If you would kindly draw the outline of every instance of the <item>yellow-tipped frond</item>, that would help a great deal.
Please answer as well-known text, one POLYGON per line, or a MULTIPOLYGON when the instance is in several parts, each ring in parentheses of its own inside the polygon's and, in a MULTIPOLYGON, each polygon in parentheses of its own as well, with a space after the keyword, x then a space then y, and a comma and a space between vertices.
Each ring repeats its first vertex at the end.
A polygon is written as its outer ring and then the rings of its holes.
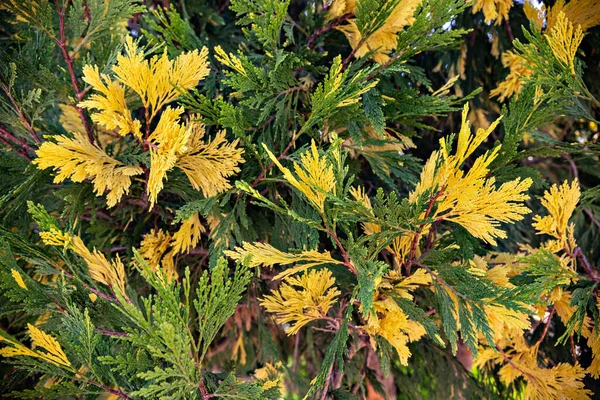
POLYGON ((4 336, 0 333, 0 342, 4 342, 10 345, 0 350, 0 356, 7 357, 24 356, 38 358, 60 367, 71 367, 71 362, 69 361, 60 344, 55 338, 40 330, 31 324, 27 324, 32 343, 33 350, 16 341, 4 336), (46 351, 39 350, 39 348, 40 348, 46 351))
POLYGON ((495 25, 500 25, 503 20, 508 20, 508 16, 509 12, 513 5, 513 0, 473 0, 472 13, 474 14, 480 11, 483 12, 486 24, 490 24, 495 19, 495 25))
MULTIPOLYGON (((56 339, 37 328, 34 325, 28 324, 29 332, 32 340, 32 344, 36 347, 40 347, 47 351, 43 358, 57 365, 71 366, 71 364, 64 352, 60 344, 56 339)), ((39 355, 44 353, 36 351, 39 355)))
POLYGON ((227 142, 225 138, 225 130, 218 132, 214 139, 206 143, 203 140, 205 132, 204 124, 194 121, 190 125, 191 132, 187 146, 187 150, 179 156, 176 164, 187 176, 195 190, 201 190, 205 197, 212 197, 232 187, 227 178, 239 172, 239 164, 244 162, 242 149, 237 148, 238 143, 237 139, 232 142, 227 142))
POLYGON ((143 173, 142 167, 135 165, 126 165, 112 158, 102 150, 90 143, 88 139, 79 133, 73 133, 73 139, 63 135, 55 136, 57 143, 44 142, 37 151, 38 158, 33 161, 41 169, 51 168, 59 172, 54 179, 54 183, 59 183, 68 178, 75 182, 80 182, 88 178, 94 183, 94 190, 97 195, 101 195, 107 190, 107 207, 112 207, 118 203, 124 194, 128 194, 131 183, 131 177, 143 173))
POLYGON ((97 66, 86 65, 83 69, 83 79, 87 83, 95 90, 100 93, 92 94, 90 98, 80 103, 79 106, 85 108, 98 111, 90 114, 93 121, 103 126, 108 130, 117 130, 120 134, 124 136, 130 133, 141 139, 141 122, 133 119, 130 111, 127 106, 125 98, 125 88, 117 82, 111 80, 107 75, 100 75, 97 66))
POLYGON ((194 214, 184 221, 178 231, 173 234, 173 238, 171 243, 174 253, 187 253, 191 247, 195 247, 199 241, 202 233, 206 231, 200 220, 198 212, 194 214))
POLYGON ((28 289, 21 275, 17 270, 13 269, 11 269, 11 274, 15 281, 16 281, 17 285, 23 289, 28 290, 28 289))
POLYGON ((427 192, 432 196, 438 193, 437 208, 434 215, 429 215, 430 218, 439 218, 457 223, 465 228, 474 236, 495 245, 495 238, 505 238, 505 232, 499 229, 500 222, 510 222, 521 220, 530 210, 521 203, 529 198, 525 193, 533 182, 530 178, 513 180, 496 187, 494 178, 487 178, 490 165, 497 156, 501 147, 497 146, 476 159, 466 174, 461 168, 462 164, 489 135, 500 120, 495 121, 487 130, 479 129, 474 136, 471 134, 469 124, 466 118, 469 106, 465 105, 461 129, 458 135, 456 154, 451 155, 450 140, 440 139, 440 152, 434 152, 422 171, 420 182, 410 196, 412 202, 416 201, 418 197, 427 192))
POLYGON ((287 277, 282 285, 270 295, 260 300, 261 305, 269 312, 274 313, 276 321, 280 324, 290 324, 285 330, 288 335, 295 334, 305 325, 312 321, 325 317, 327 313, 341 292, 336 288, 334 288, 335 280, 329 270, 325 269, 320 271, 311 271, 299 277, 287 277))
POLYGON ((557 0, 547 13, 547 29, 550 30, 556 25, 560 14, 563 13, 570 22, 575 26, 579 26, 583 31, 600 24, 600 3, 596 0, 571 0, 566 3, 565 0, 557 0))
POLYGON ((247 76, 247 73, 244 67, 239 58, 232 54, 228 54, 223 50, 221 46, 215 46, 214 50, 216 54, 215 57, 218 61, 224 65, 245 76, 247 76))
POLYGON ((499 101, 503 102, 504 100, 513 96, 518 96, 522 89, 527 78, 533 75, 534 71, 522 56, 509 50, 502 54, 502 62, 504 67, 510 69, 510 71, 506 78, 494 89, 489 93, 493 97, 498 97, 499 101))
POLYGON ((572 74, 575 74, 575 70, 574 61, 576 53, 583 39, 583 32, 580 25, 574 29, 572 23, 568 20, 562 11, 558 16, 556 23, 546 38, 554 55, 558 61, 570 68, 572 74))
POLYGON ((541 202, 543 206, 547 209, 549 215, 543 217, 539 216, 534 217, 533 227, 535 228, 538 234, 546 234, 551 236, 557 240, 544 244, 547 249, 554 252, 559 251, 567 246, 574 248, 574 240, 569 233, 569 221, 580 199, 580 190, 578 180, 574 179, 570 186, 566 180, 561 186, 553 185, 550 190, 545 192, 541 202))
POLYGON ((287 182, 304 194, 313 206, 322 213, 324 212, 324 205, 326 197, 326 193, 335 193, 335 177, 332 165, 327 161, 326 157, 320 157, 314 139, 311 143, 311 149, 300 156, 301 160, 300 165, 296 164, 294 168, 298 178, 295 177, 290 170, 282 166, 278 159, 269 150, 263 143, 263 146, 271 159, 278 167, 283 174, 287 182))
POLYGON ((164 186, 163 182, 168 172, 175 166, 178 156, 186 151, 190 136, 191 130, 179 123, 179 118, 184 111, 182 107, 175 108, 167 107, 162 114, 158 124, 149 137, 154 146, 150 147, 150 160, 151 164, 148 182, 148 198, 150 202, 150 209, 156 203, 158 195, 164 186))
MULTIPOLYGON (((416 9, 420 4, 422 0, 405 0, 399 2, 390 14, 383 25, 367 37, 363 37, 356 23, 356 19, 350 19, 346 25, 337 26, 336 28, 345 34, 351 46, 355 50, 354 54, 356 58, 360 58, 364 56, 369 52, 374 51, 371 56, 374 61, 381 64, 389 61, 391 52, 396 49, 397 43, 397 36, 406 26, 411 25, 414 21, 414 14, 416 9)), ((356 10, 356 2, 352 1, 347 1, 342 12, 348 13, 356 10)), ((336 5, 336 14, 342 10, 341 1, 337 1, 333 4, 336 5)))
POLYGON ((151 268, 154 269, 158 266, 163 256, 167 251, 170 246, 171 236, 169 233, 162 230, 158 230, 152 229, 148 234, 144 235, 138 250, 141 257, 145 259, 151 268))
POLYGON ((300 262, 305 262, 307 263, 285 270, 277 275, 272 279, 280 279, 318 265, 329 263, 334 264, 341 264, 342 262, 332 258, 329 253, 321 253, 316 250, 305 251, 295 254, 283 252, 266 243, 253 243, 244 242, 241 247, 237 247, 233 250, 229 251, 225 251, 225 255, 235 260, 247 260, 252 267, 262 266, 266 266, 270 267, 278 264, 285 265, 300 262))
POLYGON ((407 365, 411 353, 408 347, 408 342, 419 340, 425 333, 423 326, 413 321, 408 319, 408 317, 390 296, 382 300, 378 300, 374 302, 376 313, 370 315, 364 328, 367 333, 380 336, 389 342, 396 350, 400 359, 401 364, 407 365))
POLYGON ((145 61, 143 52, 138 49, 137 45, 130 36, 127 36, 125 45, 126 55, 118 55, 117 63, 113 68, 114 73, 121 82, 135 91, 140 97, 144 106, 149 109, 152 116, 162 107, 180 96, 178 89, 186 91, 195 88, 199 81, 205 78, 209 74, 208 61, 208 50, 204 47, 200 52, 196 50, 182 54, 174 60, 169 60, 165 51, 161 56, 155 56, 145 61))
POLYGON ((115 261, 109 262, 104 255, 95 249, 91 251, 87 248, 80 237, 76 235, 70 235, 54 229, 50 231, 40 233, 41 237, 46 244, 57 246, 61 246, 69 248, 84 260, 88 267, 88 271, 91 278, 114 289, 118 289, 122 295, 126 297, 125 291, 126 277, 123 263, 117 255, 115 261))
POLYGON ((168 251, 171 245, 172 237, 170 233, 159 230, 152 229, 149 233, 145 235, 140 245, 139 252, 141 256, 145 259, 152 270, 156 271, 160 269, 168 281, 179 278, 175 263, 175 255, 173 250, 168 251))

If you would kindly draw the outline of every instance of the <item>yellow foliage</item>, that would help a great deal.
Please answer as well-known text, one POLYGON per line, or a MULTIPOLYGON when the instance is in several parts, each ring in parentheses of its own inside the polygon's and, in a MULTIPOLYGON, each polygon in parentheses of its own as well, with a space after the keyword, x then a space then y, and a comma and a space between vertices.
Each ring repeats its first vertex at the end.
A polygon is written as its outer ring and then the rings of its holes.
MULTIPOLYGON (((405 26, 411 25, 414 21, 414 13, 416 9, 420 4, 422 0, 405 0, 399 2, 382 26, 369 35, 364 38, 356 23, 356 19, 349 19, 346 25, 337 26, 336 28, 344 33, 354 51, 354 56, 359 59, 374 50, 374 52, 371 56, 375 62, 382 64, 386 62, 390 59, 389 53, 396 49, 397 41, 397 35, 403 30, 405 26)), ((355 12, 355 1, 342 0, 342 1, 335 0, 334 5, 335 11, 327 18, 330 18, 337 14, 343 9, 342 13, 355 12), (346 4, 337 4, 342 2, 346 4)))
POLYGON ((594 378, 597 379, 600 377, 600 332, 597 328, 589 335, 587 343, 592 352, 592 361, 588 368, 586 372, 594 378))
POLYGON ((520 93, 525 83, 525 79, 533 75, 534 71, 523 57, 509 50, 502 54, 502 62, 504 67, 511 69, 504 81, 499 84, 497 88, 493 89, 489 94, 493 97, 498 96, 499 101, 503 102, 504 100, 520 93))
POLYGON ((44 232, 40 232, 40 236, 43 240, 44 244, 54 246, 61 246, 66 247, 71 241, 71 234, 64 232, 54 228, 52 228, 48 231, 44 232))
MULTIPOLYGON (((76 108, 72 106, 64 104, 59 104, 59 108, 61 112, 59 119, 60 123, 66 131, 79 133, 84 136, 87 135, 86 129, 76 108)), ((118 137, 118 133, 105 129, 99 125, 96 130, 99 147, 104 148, 113 142, 115 137, 118 137)))
MULTIPOLYGON (((145 149, 149 148, 151 164, 147 188, 150 207, 154 206, 168 172, 178 164, 187 175, 195 189, 201 190, 206 197, 213 196, 229 188, 226 178, 239 171, 237 165, 243 161, 241 155, 242 151, 236 148, 237 142, 225 143, 224 132, 220 132, 214 140, 206 144, 200 141, 204 134, 204 127, 197 123, 192 123, 187 126, 180 122, 180 118, 184 111, 182 107, 176 108, 168 107, 164 109, 154 130, 150 133, 150 127, 154 118, 164 106, 180 97, 181 93, 192 89, 209 74, 207 49, 183 53, 174 60, 169 60, 166 51, 160 56, 155 56, 148 60, 144 59, 144 54, 130 36, 127 36, 125 45, 126 55, 119 55, 113 70, 116 79, 113 82, 109 76, 99 74, 98 67, 88 65, 84 67, 84 79, 96 92, 88 100, 81 102, 79 106, 97 111, 92 113, 92 119, 108 130, 117 129, 119 134, 124 135, 131 133, 142 142, 145 149), (139 97, 146 111, 145 119, 146 133, 142 134, 140 121, 133 119, 126 103, 126 88, 132 89, 139 97)), ((136 171, 142 169, 136 166, 136 171)))
POLYGON ((80 103, 80 107, 99 111, 91 113, 92 120, 109 130, 117 130, 119 134, 124 136, 130 133, 141 139, 141 122, 133 119, 130 111, 127 107, 125 96, 125 88, 117 82, 110 79, 110 77, 104 74, 100 75, 99 71, 97 66, 87 65, 83 67, 83 80, 99 93, 92 94, 89 99, 80 103))
POLYGON ((533 20, 537 29, 541 31, 543 26, 545 14, 545 6, 543 5, 539 8, 530 1, 526 0, 523 4, 523 10, 528 20, 533 20))
POLYGON ((409 320, 408 317, 390 296, 382 300, 378 300, 374 302, 376 314, 370 315, 364 328, 366 332, 372 335, 379 335, 388 341, 396 350, 402 364, 407 365, 411 354, 407 344, 411 341, 419 340, 425 333, 424 327, 414 321, 409 320))
POLYGON ((540 367, 537 362, 537 345, 525 351, 505 351, 501 350, 496 352, 491 348, 483 350, 475 361, 475 366, 480 366, 486 363, 490 363, 494 365, 503 365, 500 369, 498 374, 503 384, 512 385, 518 378, 522 378, 526 384, 522 397, 527 400, 541 400, 552 399, 556 400, 573 399, 590 399, 591 391, 585 389, 583 381, 585 370, 578 364, 573 365, 561 363, 551 368, 540 367))
POLYGON ((225 138, 225 130, 219 131, 213 140, 207 143, 203 142, 205 131, 204 123, 192 122, 190 126, 191 132, 187 146, 187 150, 180 154, 176 164, 187 176, 195 190, 201 190, 205 197, 212 197, 230 188, 230 183, 225 179, 239 172, 239 164, 244 162, 242 149, 237 148, 238 140, 227 142, 225 138))
POLYGON ((95 249, 91 251, 87 248, 80 237, 76 235, 70 235, 54 229, 50 231, 40 233, 41 237, 46 244, 57 246, 62 246, 70 248, 86 262, 90 276, 93 279, 108 286, 114 290, 117 289, 121 295, 127 297, 125 293, 126 278, 124 266, 118 255, 112 262, 109 262, 104 255, 95 249))
POLYGON ((265 391, 274 387, 278 387, 281 394, 285 393, 285 389, 284 378, 283 374, 279 370, 282 366, 282 362, 278 362, 274 365, 270 363, 266 363, 262 368, 259 368, 254 371, 254 378, 262 383, 262 387, 265 391))
POLYGON ((324 205, 327 193, 335 193, 335 177, 333 167, 327 160, 326 156, 320 157, 314 139, 311 143, 311 150, 301 155, 301 167, 297 164, 294 165, 294 169, 298 177, 297 179, 288 168, 283 167, 279 161, 269 150, 263 143, 263 145, 272 161, 276 164, 283 174, 287 182, 304 194, 313 206, 322 213, 324 213, 324 205))
POLYGON ((171 244, 172 237, 168 232, 152 229, 149 233, 144 236, 139 249, 140 256, 145 259, 152 270, 156 271, 161 269, 168 281, 179 278, 175 265, 174 256, 174 250, 167 252, 171 244))
POLYGON ((274 313, 278 324, 289 324, 284 331, 289 335, 295 334, 305 325, 312 321, 324 318, 336 299, 341 293, 338 289, 334 288, 335 280, 328 269, 317 271, 310 271, 299 277, 287 277, 280 287, 269 295, 260 300, 261 305, 269 312, 274 313))
POLYGON ((356 0, 333 0, 330 5, 329 9, 325 18, 326 22, 330 21, 337 18, 349 13, 353 13, 356 8, 356 0))
POLYGON ((583 39, 583 32, 580 25, 575 30, 572 24, 566 17, 564 13, 560 11, 555 24, 551 30, 549 35, 545 35, 548 42, 555 57, 563 64, 570 68, 572 74, 575 74, 575 70, 574 61, 577 50, 583 39))
POLYGON ((496 20, 495 25, 500 25, 503 20, 508 20, 508 16, 509 12, 513 5, 513 0, 473 0, 472 13, 474 14, 480 11, 483 12, 486 24, 490 24, 492 20, 496 20))
POLYGON ((127 36, 125 45, 126 55, 119 55, 113 70, 118 80, 136 92, 140 97, 145 108, 149 110, 150 120, 162 107, 180 96, 178 89, 184 91, 194 89, 199 81, 205 78, 209 73, 208 60, 208 50, 204 47, 200 52, 196 50, 183 53, 174 60, 168 60, 166 49, 162 56, 155 56, 145 61, 143 52, 138 50, 137 44, 133 40, 131 36, 127 36))
POLYGON ((184 111, 182 107, 175 108, 167 107, 162 114, 160 119, 156 127, 150 135, 149 140, 153 145, 150 149, 150 160, 151 164, 148 182, 148 198, 151 209, 157 201, 158 193, 163 189, 163 182, 166 177, 167 172, 175 166, 178 156, 184 153, 187 149, 187 144, 192 131, 179 122, 179 118, 184 111))
POLYGON ((546 234, 551 236, 556 239, 545 243, 544 247, 550 251, 555 252, 563 249, 568 248, 572 251, 576 245, 572 233, 575 225, 568 223, 580 199, 580 191, 578 179, 574 179, 570 186, 566 180, 561 186, 553 185, 550 190, 545 192, 541 202, 543 206, 547 209, 549 215, 543 217, 535 215, 533 225, 538 234, 546 234))
POLYGON ((202 233, 205 232, 205 227, 200 223, 199 213, 195 213, 183 222, 178 231, 173 234, 171 245, 174 253, 185 253, 189 251, 191 247, 195 247, 199 241, 202 233))
POLYGON ((565 17, 576 27, 580 27, 584 31, 585 31, 594 26, 600 24, 600 3, 596 0, 571 0, 567 3, 563 0, 557 0, 547 13, 547 29, 550 30, 555 26, 560 18, 560 14, 564 13, 565 17))
POLYGON ((38 358, 60 367, 71 367, 71 362, 69 361, 60 344, 56 339, 31 324, 27 324, 32 343, 33 350, 16 341, 4 336, 0 332, 0 342, 4 342, 10 345, 0 350, 0 356, 6 357, 23 356, 38 358), (37 350, 36 348, 41 348, 46 351, 37 350))
POLYGON ((496 244, 495 238, 506 238, 506 233, 498 228, 501 222, 511 222, 521 220, 530 210, 521 203, 530 197, 525 194, 532 182, 530 178, 506 182, 497 188, 493 177, 488 178, 489 166, 498 154, 500 147, 497 146, 476 159, 469 171, 465 173, 460 168, 464 162, 490 134, 501 120, 497 120, 486 130, 480 129, 472 136, 467 118, 469 105, 465 105, 461 129, 458 135, 456 154, 450 155, 451 139, 440 139, 440 151, 434 152, 423 168, 420 182, 410 196, 410 200, 414 202, 428 191, 432 197, 438 192, 437 210, 428 217, 452 221, 464 227, 474 236, 494 245, 496 244))
POLYGON ((63 135, 54 136, 58 143, 44 142, 37 151, 38 158, 33 161, 41 169, 53 168, 54 171, 60 171, 54 178, 54 183, 59 183, 68 178, 75 182, 81 182, 86 179, 90 179, 94 185, 94 190, 97 195, 101 195, 107 190, 107 204, 109 208, 115 206, 123 195, 128 193, 131 183, 131 177, 143 173, 142 167, 135 165, 126 165, 112 158, 101 149, 90 143, 86 137, 79 133, 73 133, 73 139, 63 135))
POLYGON ((247 76, 247 73, 239 58, 232 54, 228 54, 223 50, 221 46, 215 46, 214 50, 216 54, 215 57, 218 61, 224 65, 245 76, 247 76))
POLYGON ((224 254, 235 260, 247 260, 252 267, 261 266, 266 266, 270 267, 277 264, 285 265, 300 262, 305 262, 307 263, 296 267, 288 269, 276 275, 273 279, 281 279, 318 265, 330 263, 331 264, 341 264, 343 262, 333 259, 329 253, 321 253, 316 250, 305 251, 295 254, 283 252, 266 243, 253 243, 244 242, 241 247, 237 247, 233 250, 224 251, 224 254))
POLYGON ((171 236, 169 233, 162 230, 152 229, 148 234, 144 235, 138 250, 140 255, 147 261, 150 267, 154 268, 158 266, 163 256, 169 248, 171 240, 171 236))
POLYGON ((414 290, 420 286, 426 285, 430 285, 432 281, 431 276, 425 269, 419 268, 411 275, 407 277, 403 277, 400 281, 396 282, 393 289, 396 296, 402 298, 413 300, 413 296, 410 292, 414 290))
POLYGON ((15 281, 16 281, 17 285, 23 289, 28 290, 28 289, 21 275, 17 270, 13 269, 11 269, 11 274, 15 281))

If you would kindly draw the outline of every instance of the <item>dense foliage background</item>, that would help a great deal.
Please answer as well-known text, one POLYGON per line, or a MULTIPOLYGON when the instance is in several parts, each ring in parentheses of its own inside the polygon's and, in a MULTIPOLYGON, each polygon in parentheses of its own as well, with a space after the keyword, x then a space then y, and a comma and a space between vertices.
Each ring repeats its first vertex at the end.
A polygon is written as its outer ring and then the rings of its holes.
POLYGON ((600 84, 600 3, 593 0, 550 1, 462 0, 193 0, 136 2, 124 0, 1 0, 0 5, 0 351, 1 394, 16 398, 241 398, 400 399, 441 398, 595 398, 599 392, 600 354, 598 285, 600 281, 600 137, 598 119, 600 84))

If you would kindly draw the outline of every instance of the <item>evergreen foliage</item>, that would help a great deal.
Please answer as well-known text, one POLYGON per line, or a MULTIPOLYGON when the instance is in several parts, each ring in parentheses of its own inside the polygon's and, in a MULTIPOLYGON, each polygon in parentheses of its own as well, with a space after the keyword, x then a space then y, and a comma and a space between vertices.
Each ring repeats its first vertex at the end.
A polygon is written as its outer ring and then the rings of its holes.
POLYGON ((0 2, 0 267, 0 394, 13 398, 210 399, 409 399, 440 398, 589 399, 600 395, 600 176, 599 85, 600 3, 594 0, 547 1, 477 0, 183 0, 175 2, 152 0, 5 0, 0 2))

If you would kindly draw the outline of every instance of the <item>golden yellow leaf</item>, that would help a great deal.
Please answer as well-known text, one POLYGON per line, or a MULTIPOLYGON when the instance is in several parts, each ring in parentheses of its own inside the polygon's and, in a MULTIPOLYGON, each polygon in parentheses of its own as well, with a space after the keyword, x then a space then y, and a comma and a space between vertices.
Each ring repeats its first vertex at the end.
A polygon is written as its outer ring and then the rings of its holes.
POLYGON ((306 262, 306 264, 287 269, 275 276, 273 279, 281 279, 293 274, 303 271, 314 266, 328 263, 335 264, 341 264, 343 262, 333 259, 329 253, 322 253, 315 250, 304 251, 294 254, 281 251, 266 243, 253 243, 244 242, 241 247, 237 247, 233 250, 224 251, 224 254, 235 260, 247 260, 250 266, 254 267, 259 266, 266 266, 270 267, 277 264, 285 265, 300 262, 306 262))
POLYGON ((11 274, 19 287, 20 287, 23 289, 28 290, 28 289, 21 275, 17 270, 13 269, 11 269, 11 274))
POLYGON ((191 132, 186 150, 179 155, 176 164, 187 176, 195 190, 201 190, 205 197, 212 197, 232 187, 227 178, 241 171, 238 165, 244 162, 242 149, 237 148, 238 140, 231 142, 226 142, 224 130, 219 131, 213 140, 206 143, 202 140, 205 134, 204 124, 197 122, 190 122, 191 132))
POLYGON ((87 178, 93 182, 95 195, 102 195, 107 190, 107 206, 112 207, 118 203, 124 194, 128 194, 131 183, 131 177, 143 173, 142 167, 135 165, 127 165, 112 158, 101 149, 90 143, 88 139, 80 133, 73 133, 73 139, 63 135, 54 136, 56 143, 44 142, 37 151, 38 158, 32 161, 41 169, 52 169, 59 172, 54 179, 54 183, 59 183, 68 178, 75 182, 81 182, 87 178))
POLYGON ((299 277, 287 277, 277 290, 273 291, 272 294, 260 299, 260 304, 269 312, 274 313, 278 324, 288 324, 284 331, 289 335, 295 334, 305 325, 312 321, 325 317, 327 313, 341 292, 334 286, 335 280, 329 270, 324 269, 319 271, 310 271, 299 277))

